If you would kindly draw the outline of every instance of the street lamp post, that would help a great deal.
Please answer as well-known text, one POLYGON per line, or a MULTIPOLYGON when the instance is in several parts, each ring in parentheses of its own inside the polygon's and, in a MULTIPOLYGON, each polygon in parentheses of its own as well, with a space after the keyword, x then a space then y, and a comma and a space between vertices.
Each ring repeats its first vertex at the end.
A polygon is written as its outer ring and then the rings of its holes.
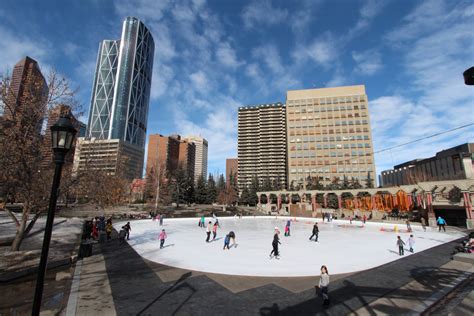
POLYGON ((48 255, 55 213, 57 198, 57 193, 60 182, 62 168, 65 156, 72 146, 76 131, 69 117, 62 117, 51 127, 52 147, 54 154, 55 170, 53 179, 49 205, 40 261, 38 272, 34 299, 32 313, 33 316, 39 315, 40 311, 44 284, 44 280, 46 272, 48 255))

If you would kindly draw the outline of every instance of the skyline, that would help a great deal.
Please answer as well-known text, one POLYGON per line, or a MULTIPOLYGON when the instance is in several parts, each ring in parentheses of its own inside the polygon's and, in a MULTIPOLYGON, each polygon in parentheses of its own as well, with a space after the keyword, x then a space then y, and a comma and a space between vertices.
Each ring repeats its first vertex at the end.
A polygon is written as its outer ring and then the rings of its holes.
MULTIPOLYGON (((11 71, 14 64, 27 54, 38 61, 44 74, 53 66, 80 86, 79 98, 85 113, 89 112, 92 84, 99 41, 110 38, 120 38, 121 22, 127 16, 134 16, 142 20, 152 32, 156 44, 147 137, 152 134, 200 134, 209 141, 209 172, 225 173, 225 158, 237 157, 237 110, 239 106, 280 102, 285 103, 286 90, 342 85, 365 84, 369 101, 375 151, 472 122, 474 91, 463 83, 462 72, 471 65, 474 35, 469 31, 473 26, 474 6, 467 1, 452 2, 438 1, 418 3, 387 1, 377 2, 367 1, 341 2, 345 11, 330 6, 328 1, 305 1, 285 7, 283 1, 245 1, 228 3, 199 1, 156 2, 143 0, 133 4, 123 1, 88 1, 70 4, 47 2, 41 5, 46 15, 38 14, 38 4, 28 1, 18 3, 8 0, 0 11, 0 35, 5 40, 0 44, 1 72, 11 71), (15 21, 28 19, 30 24, 15 21), (52 28, 59 23, 63 28, 52 28)), ((473 140, 474 127, 447 134, 437 138, 375 155, 377 174, 398 164, 412 159, 428 157, 438 151, 473 140)))

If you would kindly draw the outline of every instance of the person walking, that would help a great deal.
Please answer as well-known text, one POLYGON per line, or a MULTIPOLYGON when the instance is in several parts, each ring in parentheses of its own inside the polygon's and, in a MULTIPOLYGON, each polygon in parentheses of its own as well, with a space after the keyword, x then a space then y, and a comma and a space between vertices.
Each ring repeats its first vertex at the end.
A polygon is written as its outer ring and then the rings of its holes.
POLYGON ((396 245, 398 246, 399 250, 399 254, 400 256, 404 255, 404 248, 403 248, 405 244, 405 243, 401 238, 400 236, 397 236, 397 240, 396 245))
POLYGON ((407 243, 409 247, 409 250, 412 254, 414 251, 414 249, 413 249, 415 242, 415 240, 413 236, 414 235, 410 235, 410 236, 407 241, 407 243))
POLYGON ((98 239, 98 225, 97 220, 94 219, 92 222, 92 235, 94 240, 98 239))
POLYGON ((131 232, 131 227, 130 222, 126 222, 128 223, 122 227, 125 230, 126 234, 126 239, 129 240, 130 230, 131 232))
POLYGON ((319 228, 317 222, 315 222, 313 226, 312 234, 309 239, 311 241, 313 237, 314 235, 315 237, 315 242, 319 242, 318 241, 319 228))
POLYGON ((206 229, 207 239, 206 237, 206 242, 209 242, 212 229, 212 223, 213 222, 209 221, 206 229))
POLYGON ((421 225, 424 232, 426 232, 426 221, 424 217, 421 217, 421 225))
POLYGON ((164 248, 164 244, 167 237, 167 235, 164 228, 163 230, 162 228, 162 230, 159 236, 160 244, 160 249, 164 248))
POLYGON ((273 248, 270 254, 270 257, 271 259, 273 254, 276 259, 279 259, 279 256, 278 245, 282 243, 279 240, 279 233, 280 233, 277 227, 275 227, 275 233, 273 238, 272 245, 273 248))
POLYGON ((163 226, 164 214, 160 214, 159 225, 162 226, 163 226))
POLYGON ((214 241, 216 237, 218 225, 218 222, 216 221, 213 226, 212 228, 213 238, 212 240, 214 241))
POLYGON ((107 241, 111 240, 111 235, 113 228, 112 224, 109 220, 106 225, 106 229, 107 241))
POLYGON ((330 281, 330 279, 327 268, 324 264, 321 268, 321 274, 318 286, 320 288, 323 300, 323 306, 328 306, 330 302, 329 299, 328 292, 328 288, 330 281))
POLYGON ((225 237, 224 241, 224 245, 223 250, 225 250, 227 248, 229 251, 230 249, 229 245, 230 241, 230 237, 228 233, 225 237))
POLYGON ((446 221, 441 217, 439 216, 437 220, 437 224, 439 229, 439 231, 441 231, 441 227, 445 233, 446 232, 445 225, 446 225, 446 221))

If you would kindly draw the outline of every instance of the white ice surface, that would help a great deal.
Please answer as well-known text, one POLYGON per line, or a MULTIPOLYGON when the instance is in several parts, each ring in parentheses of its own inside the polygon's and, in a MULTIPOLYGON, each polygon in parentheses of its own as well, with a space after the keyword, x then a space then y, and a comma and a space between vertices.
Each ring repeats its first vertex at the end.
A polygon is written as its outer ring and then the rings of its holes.
MULTIPOLYGON (((309 241, 314 220, 307 218, 296 218, 296 222, 291 222, 291 237, 284 237, 284 226, 289 217, 243 217, 242 219, 232 218, 218 218, 221 228, 217 229, 217 240, 206 244, 206 229, 198 226, 198 218, 175 219, 164 219, 164 226, 160 227, 158 221, 142 220, 130 222, 132 229, 128 243, 144 258, 162 264, 185 269, 224 274, 256 276, 310 276, 319 275, 321 266, 326 265, 331 274, 347 273, 372 268, 399 259, 396 236, 400 235, 405 242, 409 236, 404 225, 397 225, 399 232, 380 231, 383 226, 387 230, 394 230, 394 224, 367 223, 363 228, 361 222, 354 221, 351 226, 348 221, 336 220, 330 223, 318 221, 319 231, 319 242, 309 241), (275 225, 280 228, 280 259, 270 259, 269 255, 272 249, 272 243, 275 225), (237 247, 232 246, 230 250, 223 250, 224 237, 230 231, 235 231, 237 247), (158 236, 163 227, 168 235, 164 248, 160 250, 158 236)), ((418 252, 464 236, 464 234, 457 231, 438 232, 435 228, 423 232, 420 226, 411 225, 416 243, 414 249, 418 252)), ((118 231, 125 222, 121 222, 114 225, 118 231)), ((406 246, 405 256, 410 255, 406 246)), ((212 219, 206 217, 206 224, 212 219)))

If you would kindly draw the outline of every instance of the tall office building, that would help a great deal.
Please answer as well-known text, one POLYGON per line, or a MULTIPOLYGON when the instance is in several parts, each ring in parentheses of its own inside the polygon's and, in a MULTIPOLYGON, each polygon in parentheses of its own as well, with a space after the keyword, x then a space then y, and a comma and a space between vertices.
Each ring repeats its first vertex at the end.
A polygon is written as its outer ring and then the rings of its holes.
POLYGON ((230 182, 230 175, 233 174, 235 178, 238 178, 238 159, 236 158, 227 158, 226 161, 226 184, 229 184, 230 182))
POLYGON ((196 145, 193 143, 189 142, 185 140, 181 140, 180 142, 179 149, 179 167, 180 167, 187 171, 187 175, 193 179, 194 179, 195 162, 196 152, 196 145))
POLYGON ((158 134, 154 134, 149 136, 147 160, 146 165, 146 174, 148 175, 152 172, 157 173, 161 173, 165 170, 168 172, 172 172, 176 170, 178 166, 179 161, 180 139, 179 135, 173 135, 169 137, 158 134))
POLYGON ((200 136, 188 136, 183 139, 189 142, 194 143, 196 147, 195 154, 194 179, 196 183, 199 177, 202 176, 207 179, 208 157, 208 141, 200 136))
POLYGON ((272 181, 280 188, 285 188, 287 183, 286 176, 286 130, 285 105, 281 103, 273 103, 254 106, 240 107, 238 111, 238 181, 239 191, 250 184, 253 178, 256 174, 261 184, 267 176, 272 181))
MULTIPOLYGON (((97 139, 102 142, 94 142, 89 146, 104 146, 107 140, 111 141, 108 146, 115 147, 116 139, 127 144, 116 147, 120 149, 125 148, 129 151, 135 151, 127 160, 127 164, 143 166, 144 150, 146 137, 147 121, 152 75, 154 48, 154 42, 151 33, 141 21, 132 17, 127 17, 123 24, 121 40, 105 40, 99 46, 96 70, 93 86, 90 111, 86 134, 85 142, 97 139)), ((136 173, 134 178, 140 178, 142 171, 136 173)))
POLYGON ((6 103, 3 110, 4 120, 9 120, 16 116, 15 122, 20 122, 22 119, 18 117, 19 115, 36 121, 38 134, 40 134, 44 117, 46 113, 48 94, 48 88, 47 83, 36 61, 30 57, 26 56, 15 65, 12 73, 10 85, 6 99, 6 103))
POLYGON ((357 178, 362 185, 370 172, 371 179, 375 179, 375 167, 367 97, 364 85, 330 88, 287 91, 287 98, 286 112, 288 143, 288 184, 295 186, 304 186, 306 177, 317 177, 322 184, 328 184, 335 178, 343 179, 345 175, 348 179, 357 178))

